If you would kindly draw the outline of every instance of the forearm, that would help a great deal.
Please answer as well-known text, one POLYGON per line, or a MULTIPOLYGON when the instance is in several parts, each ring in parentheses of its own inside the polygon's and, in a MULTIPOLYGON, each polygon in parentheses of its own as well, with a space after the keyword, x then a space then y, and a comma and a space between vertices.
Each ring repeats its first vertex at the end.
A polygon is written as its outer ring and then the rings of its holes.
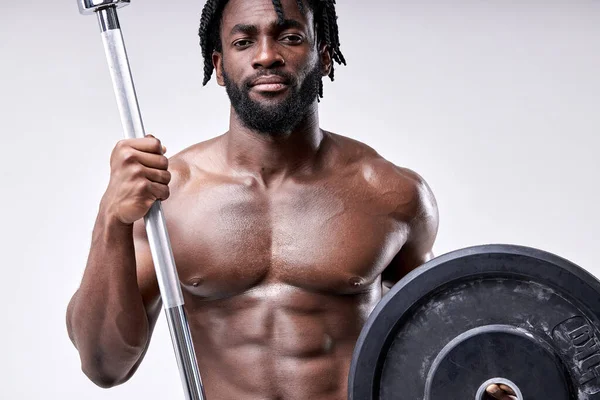
POLYGON ((83 370, 94 382, 101 386, 111 386, 122 382, 134 367, 145 349, 149 337, 148 319, 137 281, 135 255, 132 227, 109 217, 107 213, 101 211, 95 224, 91 248, 83 278, 80 287, 69 304, 67 319, 69 334, 80 355, 83 370))

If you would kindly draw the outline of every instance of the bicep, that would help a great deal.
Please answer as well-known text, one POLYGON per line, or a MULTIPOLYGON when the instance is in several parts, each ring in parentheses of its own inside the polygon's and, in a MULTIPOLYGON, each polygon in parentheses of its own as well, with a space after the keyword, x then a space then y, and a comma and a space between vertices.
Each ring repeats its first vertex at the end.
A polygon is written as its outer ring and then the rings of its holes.
POLYGON ((410 272, 435 257, 432 249, 433 245, 433 241, 431 240, 414 241, 406 242, 402 248, 392 261, 386 268, 382 275, 382 282, 386 287, 390 288, 410 272))
POLYGON ((400 250, 382 274, 382 281, 384 285, 389 288, 399 281, 403 277, 411 271, 430 260, 434 257, 433 251, 433 247, 437 234, 439 222, 439 218, 436 200, 431 190, 425 181, 421 178, 416 184, 414 189, 415 193, 413 203, 411 206, 412 214, 409 220, 406 224, 406 240, 400 250))

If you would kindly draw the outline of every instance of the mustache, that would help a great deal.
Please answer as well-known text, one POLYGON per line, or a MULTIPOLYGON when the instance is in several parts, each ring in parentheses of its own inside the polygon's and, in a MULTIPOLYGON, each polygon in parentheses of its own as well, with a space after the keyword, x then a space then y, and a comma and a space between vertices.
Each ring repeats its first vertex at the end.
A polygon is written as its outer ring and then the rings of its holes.
POLYGON ((253 82, 259 78, 266 76, 277 76, 283 79, 285 84, 292 86, 296 86, 297 80, 295 76, 290 73, 282 71, 269 70, 261 71, 245 80, 244 83, 244 87, 249 90, 252 86, 252 82, 253 82))

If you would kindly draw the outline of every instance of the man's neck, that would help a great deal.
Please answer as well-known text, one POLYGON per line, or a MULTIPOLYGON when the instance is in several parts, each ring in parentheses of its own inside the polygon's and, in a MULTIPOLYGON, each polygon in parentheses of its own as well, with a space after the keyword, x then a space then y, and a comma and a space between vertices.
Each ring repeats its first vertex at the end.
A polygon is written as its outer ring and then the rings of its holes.
POLYGON ((288 177, 292 176, 296 173, 309 169, 314 163, 323 139, 323 133, 319 127, 318 107, 315 105, 312 112, 308 113, 296 128, 287 134, 266 134, 251 130, 242 123, 233 109, 231 111, 229 131, 225 135, 224 142, 227 164, 237 172, 241 174, 248 174, 253 176, 266 187, 276 186, 288 177))

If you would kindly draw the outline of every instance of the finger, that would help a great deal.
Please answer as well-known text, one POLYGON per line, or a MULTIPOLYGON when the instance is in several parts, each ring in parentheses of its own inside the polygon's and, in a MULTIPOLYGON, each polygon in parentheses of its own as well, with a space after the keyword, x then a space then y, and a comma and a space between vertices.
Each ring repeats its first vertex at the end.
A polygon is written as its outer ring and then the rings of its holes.
POLYGON ((166 170, 156 169, 154 168, 142 167, 144 176, 150 181, 162 184, 169 185, 171 178, 171 173, 166 170))
POLYGON ((147 181, 146 189, 153 198, 157 200, 165 200, 169 198, 170 192, 168 186, 163 184, 147 181))
POLYGON ((163 146, 160 140, 150 135, 143 138, 123 139, 117 143, 117 147, 130 147, 140 151, 151 153, 159 154, 163 154, 163 146))
POLYGON ((162 155, 154 154, 141 151, 131 148, 130 148, 123 151, 122 156, 125 164, 134 164, 139 163, 146 167, 151 168, 163 170, 167 170, 169 165, 168 158, 162 155))
POLYGON ((161 154, 165 154, 167 152, 167 148, 163 145, 162 144, 159 139, 155 138, 155 136, 151 134, 147 134, 145 137, 156 139, 160 145, 161 151, 162 151, 161 154))
POLYGON ((509 386, 503 384, 499 384, 501 385, 498 385, 501 390, 511 395, 516 396, 516 394, 513 389, 509 386))

